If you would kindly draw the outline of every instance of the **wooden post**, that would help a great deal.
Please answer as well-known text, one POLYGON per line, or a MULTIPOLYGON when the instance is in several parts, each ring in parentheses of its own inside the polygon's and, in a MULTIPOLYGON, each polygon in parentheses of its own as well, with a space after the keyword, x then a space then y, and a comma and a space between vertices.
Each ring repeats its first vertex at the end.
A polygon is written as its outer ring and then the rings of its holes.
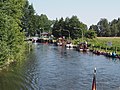
POLYGON ((116 48, 116 54, 117 52, 117 46, 116 48))
POLYGON ((106 48, 106 53, 107 51, 107 46, 106 48))

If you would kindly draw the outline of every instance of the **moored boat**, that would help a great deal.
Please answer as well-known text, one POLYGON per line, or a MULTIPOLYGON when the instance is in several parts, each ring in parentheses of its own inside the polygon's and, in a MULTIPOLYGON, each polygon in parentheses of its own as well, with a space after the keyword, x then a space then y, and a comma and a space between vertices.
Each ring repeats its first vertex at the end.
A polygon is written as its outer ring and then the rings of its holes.
POLYGON ((67 42, 65 46, 65 47, 69 49, 73 49, 73 44, 71 42, 67 42))
POLYGON ((87 47, 87 43, 80 43, 79 45, 78 43, 77 50, 77 51, 84 52, 88 52, 89 50, 88 45, 87 47))

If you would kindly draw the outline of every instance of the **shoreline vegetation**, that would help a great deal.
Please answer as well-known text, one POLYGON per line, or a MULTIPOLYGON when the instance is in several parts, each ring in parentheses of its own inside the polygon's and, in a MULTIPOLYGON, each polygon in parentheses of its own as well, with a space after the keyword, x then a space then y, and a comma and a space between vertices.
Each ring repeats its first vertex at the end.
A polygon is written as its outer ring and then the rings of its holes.
POLYGON ((120 54, 120 45, 119 47, 120 43, 119 40, 120 42, 120 37, 98 37, 92 40, 90 40, 91 47, 89 48, 92 48, 96 50, 108 52, 117 52, 115 53, 120 54))
MULTIPOLYGON (((115 54, 119 56, 120 54, 120 45, 119 47, 120 43, 119 40, 120 42, 120 37, 97 37, 93 39, 84 38, 83 42, 84 41, 87 41, 88 42, 88 46, 91 51, 102 53, 107 53, 108 54, 113 53, 117 53, 115 54)), ((83 41, 80 39, 75 40, 71 41, 75 44, 81 43, 78 41, 83 41)))
MULTIPOLYGON (((120 43, 120 37, 97 37, 93 39, 84 38, 84 40, 82 41, 87 41, 89 45, 89 48, 92 49, 104 51, 109 51, 107 52, 111 51, 110 52, 114 51, 120 54, 119 50, 120 52, 120 45, 119 47, 120 43)), ((79 41, 83 42, 81 41, 83 40, 79 39, 78 39, 71 41, 75 44, 79 44, 79 41)))
POLYGON ((25 37, 26 39, 24 28, 27 26, 22 24, 24 24, 23 22, 23 18, 25 14, 25 5, 27 4, 27 0, 3 0, 1 1, 0 2, 0 7, 1 5, 0 12, 0 70, 2 70, 2 68, 6 68, 8 66, 12 63, 20 62, 23 61, 23 60, 26 56, 27 44, 25 41, 25 37))
POLYGON ((9 59, 4 62, 1 62, 0 67, 0 71, 7 68, 8 67, 10 66, 8 65, 19 63, 27 58, 27 56, 29 53, 30 52, 34 49, 33 48, 32 42, 28 41, 25 41, 25 47, 22 51, 21 49, 21 53, 18 53, 17 56, 18 57, 20 58, 13 59, 9 59), (19 54, 19 55, 18 56, 18 54, 19 54))
POLYGON ((5 60, 5 61, 0 63, 0 71, 5 68, 9 66, 11 64, 15 63, 19 63, 24 60, 26 59, 27 55, 29 55, 29 52, 31 52, 33 48, 32 42, 28 41, 26 41, 24 42, 25 46, 23 50, 22 49, 20 53, 18 53, 16 59, 11 59, 5 60))

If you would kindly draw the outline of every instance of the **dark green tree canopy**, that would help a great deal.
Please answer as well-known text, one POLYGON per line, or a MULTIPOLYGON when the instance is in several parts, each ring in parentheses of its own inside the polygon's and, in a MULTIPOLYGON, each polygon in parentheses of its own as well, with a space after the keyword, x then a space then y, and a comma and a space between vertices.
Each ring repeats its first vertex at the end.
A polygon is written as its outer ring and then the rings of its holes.
POLYGON ((117 19, 115 19, 110 22, 108 22, 108 20, 104 18, 103 18, 96 24, 98 25, 91 25, 89 29, 92 29, 96 31, 97 35, 97 36, 102 37, 113 37, 120 36, 120 21, 119 17, 117 21, 117 19))
POLYGON ((82 32, 86 32, 84 31, 87 30, 87 25, 86 25, 79 21, 78 17, 77 16, 73 16, 70 18, 66 17, 65 19, 61 18, 58 20, 56 19, 55 23, 54 23, 52 32, 54 36, 58 38, 58 37, 63 36, 67 37, 67 39, 70 35, 70 38, 75 39, 82 37, 82 32))

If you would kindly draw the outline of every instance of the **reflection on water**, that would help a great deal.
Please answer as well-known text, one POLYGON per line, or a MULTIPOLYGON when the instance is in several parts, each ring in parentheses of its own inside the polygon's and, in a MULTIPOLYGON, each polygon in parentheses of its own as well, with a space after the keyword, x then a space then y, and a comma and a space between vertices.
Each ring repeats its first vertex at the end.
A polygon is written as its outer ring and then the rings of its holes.
POLYGON ((120 90, 120 70, 119 72, 120 67, 120 63, 118 59, 115 59, 107 58, 103 56, 98 56, 94 55, 91 53, 81 53, 74 50, 62 48, 63 47, 57 47, 52 45, 48 45, 36 44, 33 52, 31 52, 27 60, 22 63, 18 63, 17 65, 12 65, 7 69, 0 72, 0 90, 90 90, 92 84, 93 70, 95 66, 97 69, 97 90, 120 90))

